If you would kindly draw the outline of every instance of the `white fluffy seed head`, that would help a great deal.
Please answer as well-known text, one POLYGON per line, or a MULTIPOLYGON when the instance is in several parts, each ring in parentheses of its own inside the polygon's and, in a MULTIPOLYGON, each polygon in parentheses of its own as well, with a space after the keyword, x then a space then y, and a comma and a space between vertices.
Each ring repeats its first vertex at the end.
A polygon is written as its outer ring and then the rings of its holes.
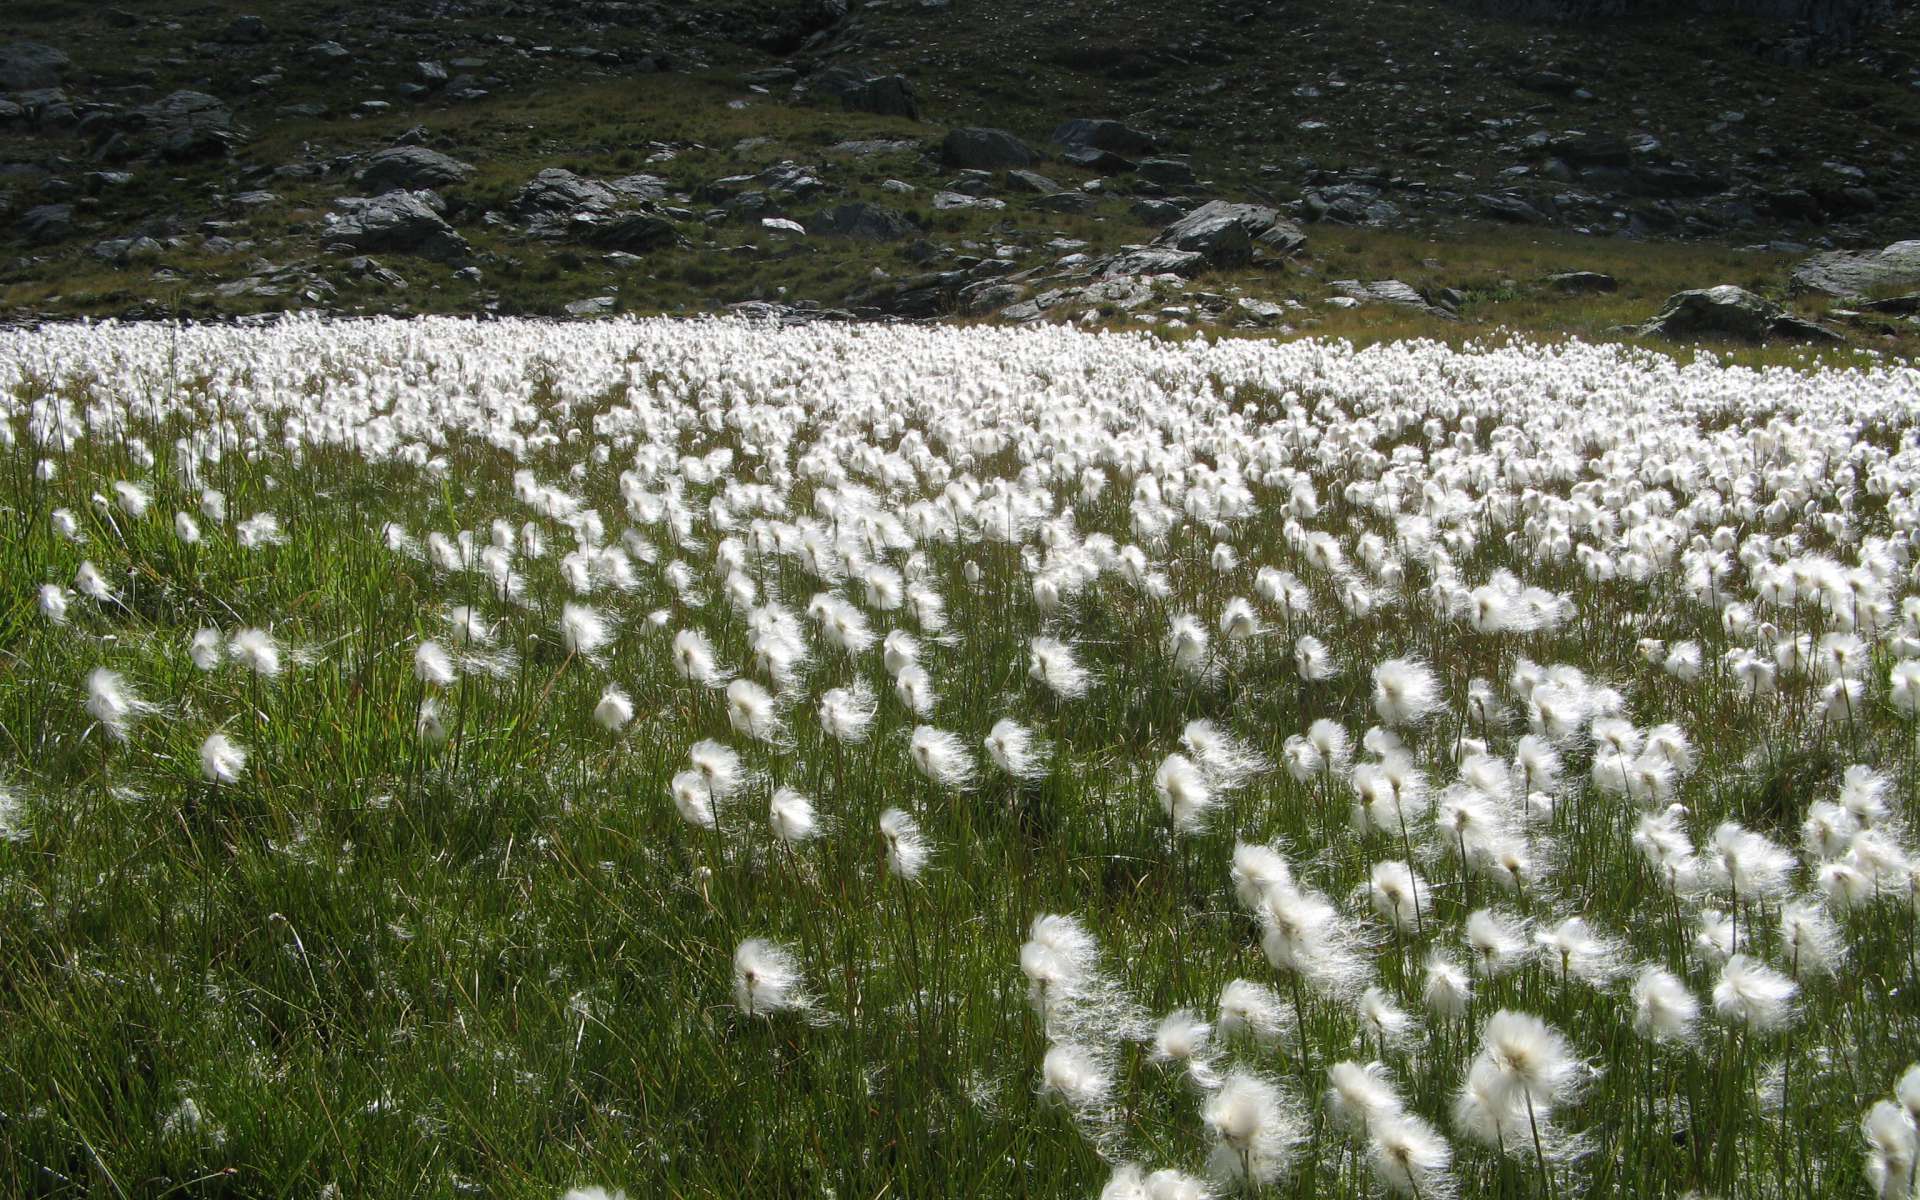
POLYGON ((769 821, 773 832, 780 841, 790 846, 801 844, 819 834, 819 822, 812 802, 802 794, 790 788, 782 787, 774 791, 769 804, 769 821))
POLYGON ((228 785, 238 781, 245 766, 247 755, 245 749, 221 732, 217 731, 208 735, 200 747, 199 756, 203 778, 211 784, 228 785))
POLYGON ((750 1017, 770 1017, 780 1012, 807 1008, 810 1002, 801 989, 801 974, 798 959, 790 950, 766 938, 750 938, 741 943, 734 956, 734 995, 737 1006, 750 1017))
POLYGON ((930 849, 913 817, 902 809, 890 808, 882 813, 879 819, 879 830, 884 843, 888 870, 894 875, 906 881, 916 880, 925 867, 930 855, 930 849))

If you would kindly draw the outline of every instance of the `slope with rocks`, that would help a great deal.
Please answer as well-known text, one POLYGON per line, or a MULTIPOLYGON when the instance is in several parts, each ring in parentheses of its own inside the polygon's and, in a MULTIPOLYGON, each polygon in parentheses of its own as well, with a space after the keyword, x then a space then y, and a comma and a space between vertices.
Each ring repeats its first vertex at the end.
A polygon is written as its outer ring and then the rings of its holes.
MULTIPOLYGON (((1786 294, 1789 268, 1818 250, 1879 248, 1920 230, 1920 200, 1906 146, 1920 130, 1920 27, 1905 7, 1845 45, 1806 25, 1671 13, 1593 24, 1511 22, 1443 0, 1186 0, 1082 0, 1039 7, 1014 0, 789 0, 783 3, 488 0, 403 7, 357 3, 215 4, 131 0, 80 14, 54 3, 10 5, 0 31, 0 307, 13 317, 274 311, 695 312, 751 301, 764 313, 913 318, 962 316, 1345 330, 1371 322, 1506 323, 1593 333, 1643 322, 1668 292, 1729 282, 1786 294), (1584 269, 1626 276, 1613 292, 1561 289, 1546 277, 1584 269)), ((1875 319, 1869 339, 1898 347, 1909 332, 1897 320, 1875 319)), ((1802 289, 1796 305, 1827 305, 1823 292, 1802 289)))

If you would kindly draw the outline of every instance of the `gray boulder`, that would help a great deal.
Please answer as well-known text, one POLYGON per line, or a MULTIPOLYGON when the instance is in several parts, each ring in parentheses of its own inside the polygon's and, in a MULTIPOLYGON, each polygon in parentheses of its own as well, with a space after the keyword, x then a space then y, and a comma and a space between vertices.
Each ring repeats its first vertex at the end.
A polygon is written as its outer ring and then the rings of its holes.
POLYGON ((1703 337, 1724 337, 1756 342, 1772 338, 1819 341, 1839 341, 1839 336, 1821 326, 1786 313, 1780 306, 1735 285, 1720 285, 1712 288, 1684 291, 1671 296, 1654 319, 1641 327, 1640 334, 1687 341, 1703 337))
POLYGON ((903 239, 916 233, 916 226, 897 210, 855 201, 813 216, 807 225, 815 234, 876 241, 890 241, 903 239))
POLYGON ((41 205, 27 209, 18 221, 18 230, 22 238, 30 243, 43 244, 61 241, 73 232, 74 205, 61 203, 41 205))
POLYGON ((1305 234, 1270 207, 1213 200, 1169 225, 1155 241, 1155 245, 1199 253, 1214 267, 1240 266, 1252 260, 1256 247, 1279 256, 1291 255, 1306 244, 1305 234))
POLYGON ((1586 294, 1609 293, 1617 291, 1618 284, 1614 277, 1601 273, 1585 271, 1559 273, 1547 276, 1543 281, 1550 287, 1567 294, 1586 294))
POLYGON ((135 110, 135 118, 140 121, 162 157, 171 161, 182 162, 225 156, 237 139, 231 113, 221 101, 209 94, 181 89, 154 103, 135 110))
POLYGON ((221 41, 238 44, 259 44, 270 40, 270 31, 264 20, 256 15, 242 15, 234 18, 222 32, 221 41))
POLYGON ((357 250, 411 253, 443 262, 468 256, 471 247, 441 217, 442 201, 430 191, 395 191, 373 197, 344 197, 335 202, 338 214, 329 214, 324 240, 345 244, 357 250))
POLYGON ((1059 156, 1061 161, 1080 168, 1105 174, 1124 174, 1136 169, 1136 162, 1114 152, 1094 147, 1074 146, 1063 150, 1059 156))
POLYGON ((1431 302, 1413 287, 1399 280, 1388 279, 1375 281, 1341 280, 1332 281, 1331 286, 1343 296, 1361 303, 1385 303, 1411 309, 1446 320, 1458 320, 1457 315, 1431 302))
POLYGON ((1854 253, 1836 251, 1816 255, 1795 267, 1789 280, 1795 292, 1815 292, 1848 299, 1865 298, 1878 291, 1910 289, 1920 285, 1920 240, 1909 240, 1892 244, 1878 251, 1854 253))
POLYGON ((381 150, 373 155, 358 176, 359 182, 371 191, 379 193, 395 190, 437 189, 461 182, 473 174, 473 167, 438 151, 419 145, 404 145, 381 150))
POLYGON ((941 150, 942 160, 949 167, 991 170, 1005 168, 1024 168, 1036 162, 1039 156, 1016 136, 1004 130, 978 127, 952 129, 943 141, 941 150))
POLYGON ((1172 274, 1191 279, 1208 268, 1209 260, 1205 254, 1195 251, 1156 246, 1151 246, 1121 253, 1108 261, 1100 272, 1108 277, 1172 274))
POLYGON ((1194 171, 1189 163, 1174 159, 1153 158, 1141 160, 1134 168, 1140 177, 1154 183, 1171 187, 1186 186, 1195 183, 1194 171))
POLYGON ((1544 224, 1548 218, 1522 197, 1509 194, 1497 194, 1489 193, 1476 195, 1475 200, 1482 214, 1500 221, 1517 224, 1544 224))
POLYGON ((603 217, 592 214, 576 214, 573 225, 577 239, 603 249, 638 254, 682 241, 675 226, 664 217, 644 212, 624 212, 603 217))
POLYGON ((1049 195, 1062 191, 1060 185, 1054 181, 1033 171, 1017 169, 1007 172, 1007 186, 1011 191, 1042 195, 1049 195))
POLYGON ((809 99, 819 96, 836 98, 845 110, 918 120, 919 114, 917 98, 911 81, 899 74, 881 74, 856 66, 838 65, 822 71, 807 81, 800 91, 800 97, 809 99))
POLYGON ((19 92, 55 88, 71 65, 71 60, 64 52, 42 43, 23 41, 0 45, 0 92, 19 92))
POLYGON ((525 219, 539 215, 569 214, 579 211, 609 211, 617 205, 618 197, 612 188, 601 182, 584 178, 562 168, 549 168, 539 172, 524 186, 511 203, 511 211, 525 219))
POLYGON ((1049 137, 1052 142, 1066 147, 1086 147, 1122 155, 1150 155, 1156 150, 1156 140, 1149 134, 1116 120, 1093 118, 1074 118, 1056 126, 1049 137))

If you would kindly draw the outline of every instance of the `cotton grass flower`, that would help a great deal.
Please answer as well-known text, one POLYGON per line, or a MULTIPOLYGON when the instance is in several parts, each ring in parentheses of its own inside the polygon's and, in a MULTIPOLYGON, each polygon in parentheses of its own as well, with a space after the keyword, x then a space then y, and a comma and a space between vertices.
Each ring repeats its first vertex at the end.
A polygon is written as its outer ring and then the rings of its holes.
POLYGON ((1184 755, 1174 753, 1164 759, 1154 774, 1153 786, 1163 812, 1176 832, 1190 834, 1203 830, 1210 816, 1219 807, 1219 801, 1202 770, 1184 755))
POLYGON ((1861 1132, 1867 1147, 1864 1172, 1877 1200, 1909 1200, 1917 1194, 1915 1186, 1917 1165, 1920 1161, 1920 1134, 1911 1115, 1892 1101, 1880 1100, 1871 1106, 1861 1123, 1861 1132))
POLYGON ((1091 675, 1078 661, 1070 646, 1056 639, 1048 637, 1034 637, 1029 644, 1028 677, 1043 686, 1061 700, 1076 700, 1085 696, 1091 685, 1091 675))
POLYGON ((911 815, 899 808, 890 808, 879 816, 879 829, 885 848, 887 866, 890 873, 897 878, 909 882, 916 880, 924 870, 932 850, 921 833, 918 824, 911 815))
POLYGON ((1224 985, 1218 1001, 1218 1016, 1215 1027, 1216 1033, 1223 1039, 1250 1038, 1262 1046, 1271 1046, 1282 1040, 1286 1030, 1286 1012, 1279 998, 1271 989, 1252 981, 1237 978, 1224 985))
POLYGON ((414 677, 425 686, 447 688, 456 681, 457 673, 452 658, 438 642, 426 639, 416 648, 413 658, 414 677))
POLYGON ((283 666, 283 656, 277 641, 265 630, 257 628, 243 628, 233 633, 228 644, 229 657, 255 676, 271 679, 279 675, 283 666))
POLYGON ((1726 1024, 1760 1033, 1769 1033, 1786 1027, 1794 1018, 1798 987, 1793 980, 1745 953, 1736 953, 1728 958, 1712 991, 1715 1012, 1726 1024))
POLYGON ((797 846, 817 836, 820 831, 819 820, 812 802, 805 796, 791 788, 783 787, 775 790, 769 802, 769 824, 776 838, 787 846, 797 846))
POLYGON ((1374 710, 1387 726, 1418 725, 1438 707, 1441 697, 1439 680, 1430 667, 1416 659, 1400 658, 1381 662, 1372 672, 1374 710))
POLYGON ((104 729, 114 742, 127 741, 131 724, 139 717, 152 711, 152 706, 140 700, 130 689, 122 675, 102 666, 89 673, 86 683, 85 711, 104 729))
POLYGON ((1218 1090, 1209 1097, 1202 1109, 1202 1119, 1216 1141, 1209 1163, 1210 1173, 1225 1186, 1253 1188, 1268 1186, 1281 1179, 1307 1135, 1305 1123, 1295 1114, 1280 1087, 1265 1078, 1241 1070, 1227 1076, 1218 1090))
POLYGON ((821 695, 817 716, 822 731, 839 742, 857 744, 865 740, 877 710, 871 690, 862 682, 851 687, 830 689, 821 695))
POLYGON ((1214 1027, 1189 1008, 1170 1012, 1156 1026, 1153 1033, 1151 1059, 1158 1064, 1185 1067, 1195 1085, 1205 1089, 1216 1086, 1220 1080, 1213 1069, 1209 1053, 1214 1027))
POLYGON ((1392 1193, 1411 1197, 1415 1200, 1448 1200, 1457 1193, 1450 1172, 1453 1154, 1450 1145, 1424 1118, 1412 1113, 1398 1112, 1375 1121, 1369 1128, 1369 1163, 1375 1178, 1392 1193))
POLYGON ((247 751, 223 733, 216 731, 205 738, 199 750, 199 759, 203 778, 209 783, 219 785, 231 785, 240 779, 247 760, 247 751))
POLYGON ((960 791, 969 786, 974 778, 975 768, 973 757, 956 734, 922 724, 912 731, 909 742, 909 756, 917 771, 932 784, 945 791, 960 791))
POLYGON ((569 655, 575 655, 593 661, 611 641, 612 631, 606 618, 590 606, 573 603, 565 603, 557 623, 563 646, 569 655))
POLYGON ((776 744, 785 734, 785 725, 775 699, 764 687, 751 680, 735 678, 725 686, 725 699, 729 723, 735 732, 763 743, 776 744))
POLYGON ((1032 730, 1011 719, 1003 719, 995 723, 983 743, 989 758, 999 770, 1015 780, 1029 781, 1045 777, 1047 747, 1032 730))
POLYGON ((1700 1010, 1699 1002, 1682 979, 1664 968, 1650 965, 1642 969, 1631 988, 1630 999, 1633 1011, 1633 1025, 1636 1033, 1657 1043, 1687 1043, 1692 1041, 1700 1010))
POLYGON ((743 941, 736 950, 733 960, 733 983, 735 1003, 748 1017, 771 1017, 782 1012, 807 1009, 811 1002, 802 989, 802 979, 798 959, 791 951, 768 939, 755 937, 743 941))
POLYGON ((1041 1070, 1042 1092, 1056 1097, 1077 1114, 1093 1114, 1104 1107, 1114 1087, 1112 1065, 1107 1056, 1094 1046, 1075 1043, 1060 1043, 1050 1047, 1044 1055, 1041 1070))
POLYGON ((67 592, 57 584, 48 583, 40 586, 37 593, 38 610, 47 621, 55 626, 66 625, 68 618, 69 602, 67 592))
POLYGON ((635 708, 629 695, 616 685, 609 685, 598 700, 593 710, 593 719, 602 729, 617 734, 631 722, 635 714, 635 708))

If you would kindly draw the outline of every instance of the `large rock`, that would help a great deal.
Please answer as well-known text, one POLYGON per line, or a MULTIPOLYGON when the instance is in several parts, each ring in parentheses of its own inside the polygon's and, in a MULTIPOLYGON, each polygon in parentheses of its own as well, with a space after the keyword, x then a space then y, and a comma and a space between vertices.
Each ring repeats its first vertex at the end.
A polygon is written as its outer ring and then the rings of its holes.
POLYGON ((1305 245, 1306 235, 1270 207, 1216 200, 1201 206, 1169 226, 1155 241, 1155 245, 1199 253, 1214 267, 1239 266, 1251 261, 1256 246, 1277 255, 1290 255, 1305 245))
POLYGON ((1376 302, 1407 308, 1445 320, 1457 320, 1457 315, 1432 303, 1416 289, 1400 280, 1388 279, 1370 281, 1348 280, 1333 280, 1330 286, 1341 295, 1362 303, 1376 302))
POLYGON ((1169 274, 1190 278, 1203 272, 1210 265, 1207 256, 1196 251, 1154 246, 1124 252, 1108 261, 1100 272, 1107 277, 1142 276, 1169 274))
POLYGON ((1040 157, 1016 136, 1004 130, 977 127, 951 129, 942 143, 942 161, 949 167, 981 169, 1020 168, 1032 165, 1040 157))
POLYGON ((862 202, 855 202, 836 207, 810 218, 809 225, 815 234, 878 241, 891 241, 905 238, 917 232, 917 227, 903 215, 895 210, 862 202))
POLYGON ((1865 298, 1876 292, 1910 289, 1920 285, 1920 240, 1909 240, 1892 244, 1878 251, 1858 253, 1832 252, 1816 255, 1795 267, 1791 275, 1791 286, 1797 292, 1816 292, 1849 299, 1865 298))
POLYGON ((208 94, 181 89, 154 103, 135 110, 135 119, 140 121, 161 156, 171 161, 182 162, 225 156, 237 139, 231 113, 221 101, 208 94))
POLYGON ((1705 337, 1725 337, 1755 342, 1773 338, 1818 341, 1839 341, 1838 335, 1811 322, 1788 314, 1778 305, 1735 285, 1720 285, 1712 288, 1684 291, 1671 296, 1658 314, 1639 330, 1644 335, 1656 335, 1678 340, 1689 340, 1705 337))
POLYGON ((9 42, 0 47, 0 92, 32 92, 41 88, 59 88, 60 78, 74 65, 64 52, 40 42, 9 42))
POLYGON ((358 176, 359 182, 372 192, 379 193, 396 190, 438 189, 464 181, 475 171, 471 165, 424 146, 408 145, 388 148, 373 154, 358 176))
POLYGON ((69 57, 58 49, 38 42, 22 41, 0 45, 0 92, 19 92, 58 87, 62 77, 71 66, 69 57))
POLYGON ((838 65, 826 69, 806 81, 800 93, 803 98, 830 97, 838 100, 846 110, 916 119, 920 116, 917 97, 911 81, 899 74, 882 74, 853 65, 838 65))
POLYGON ((73 232, 74 205, 61 203, 36 206, 27 210, 19 219, 18 230, 22 238, 30 243, 41 244, 61 241, 73 232))
POLYGON ((441 261, 464 258, 471 248, 441 217, 442 202, 431 192, 396 191, 373 197, 343 197, 334 203, 341 213, 330 214, 323 236, 326 241, 343 243, 359 250, 411 253, 441 261))
POLYGON ((539 172, 524 186, 511 203, 512 212, 524 218, 540 215, 569 214, 579 211, 608 211, 617 205, 618 197, 611 187, 599 181, 584 178, 563 168, 549 168, 539 172))
POLYGON ((1158 146, 1153 136, 1116 120, 1096 118, 1075 118, 1062 123, 1051 132, 1050 140, 1057 144, 1070 147, 1086 147, 1122 155, 1151 155, 1158 146))
POLYGON ((573 223, 576 238, 603 249, 638 254, 682 241, 676 227, 664 217, 644 212, 623 212, 602 217, 594 214, 576 214, 573 223))

